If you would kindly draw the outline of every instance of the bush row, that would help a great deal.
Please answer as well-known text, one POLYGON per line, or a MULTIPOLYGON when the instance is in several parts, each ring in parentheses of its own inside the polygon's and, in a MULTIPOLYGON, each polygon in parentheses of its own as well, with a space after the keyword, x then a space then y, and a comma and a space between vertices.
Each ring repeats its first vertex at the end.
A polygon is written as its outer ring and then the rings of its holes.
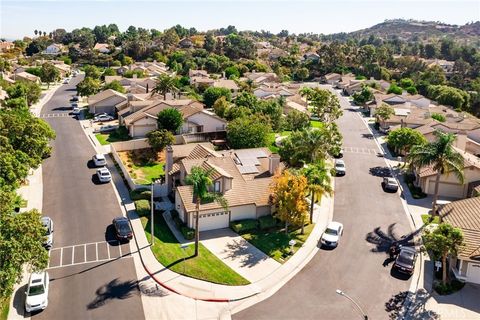
POLYGON ((138 188, 140 189, 132 190, 130 192, 130 196, 133 201, 145 199, 143 200, 150 200, 151 198, 151 192, 149 189, 145 188, 138 188))
POLYGON ((176 226, 181 232, 184 238, 188 240, 192 240, 194 238, 195 234, 195 229, 187 227, 187 225, 180 219, 179 214, 177 210, 173 209, 172 211, 171 209, 171 215, 174 222, 176 226))
POLYGON ((259 218, 258 220, 253 219, 249 219, 234 221, 230 222, 230 228, 238 233, 242 233, 253 230, 259 228, 263 230, 275 227, 277 224, 277 220, 272 215, 268 215, 259 218))
POLYGON ((142 199, 140 200, 138 200, 134 201, 136 209, 137 214, 141 217, 150 215, 151 208, 150 207, 150 203, 148 200, 142 199))

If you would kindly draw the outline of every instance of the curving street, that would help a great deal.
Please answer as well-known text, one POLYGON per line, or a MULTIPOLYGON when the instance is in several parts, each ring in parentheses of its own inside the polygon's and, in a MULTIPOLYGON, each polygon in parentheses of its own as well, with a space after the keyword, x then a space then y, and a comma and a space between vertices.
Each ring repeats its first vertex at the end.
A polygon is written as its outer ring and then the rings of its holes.
POLYGON ((51 278, 48 309, 31 316, 36 319, 140 319, 144 317, 133 261, 129 255, 130 249, 128 244, 118 245, 108 227, 115 216, 122 215, 111 184, 98 185, 93 178, 96 170, 87 165, 95 151, 77 120, 68 114, 69 99, 76 93, 75 86, 84 76, 78 76, 71 80, 70 84, 61 86, 42 109, 41 115, 52 127, 56 132, 56 140, 52 142, 53 149, 52 156, 43 162, 43 215, 50 216, 54 222, 54 245, 50 253, 49 273, 51 278))
POLYGON ((344 159, 346 163, 347 175, 335 179, 334 220, 344 223, 345 231, 338 248, 331 250, 320 250, 305 268, 276 293, 272 297, 234 315, 232 319, 360 319, 360 313, 348 299, 336 294, 336 289, 341 289, 359 303, 370 319, 387 319, 388 315, 385 309, 385 303, 396 294, 409 289, 410 279, 391 271, 392 262, 387 266, 383 266, 390 241, 409 235, 411 231, 398 194, 385 193, 381 186, 381 175, 384 174, 386 165, 383 158, 377 157, 378 148, 355 108, 352 108, 346 99, 339 97, 345 114, 337 121, 344 138, 344 159))

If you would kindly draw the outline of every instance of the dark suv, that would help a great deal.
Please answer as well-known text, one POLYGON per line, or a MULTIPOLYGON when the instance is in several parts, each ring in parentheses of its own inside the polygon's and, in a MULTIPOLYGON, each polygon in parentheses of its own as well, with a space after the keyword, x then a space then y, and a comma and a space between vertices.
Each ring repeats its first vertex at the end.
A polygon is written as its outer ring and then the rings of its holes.
POLYGON ((118 217, 113 219, 112 223, 114 227, 115 231, 116 238, 120 241, 125 240, 129 241, 133 238, 133 234, 128 218, 124 217, 118 217))
POLYGON ((416 248, 408 247, 401 247, 400 252, 397 257, 394 263, 393 268, 394 268, 399 271, 399 272, 404 273, 411 275, 414 271, 415 263, 417 257, 417 253, 415 249, 416 248))

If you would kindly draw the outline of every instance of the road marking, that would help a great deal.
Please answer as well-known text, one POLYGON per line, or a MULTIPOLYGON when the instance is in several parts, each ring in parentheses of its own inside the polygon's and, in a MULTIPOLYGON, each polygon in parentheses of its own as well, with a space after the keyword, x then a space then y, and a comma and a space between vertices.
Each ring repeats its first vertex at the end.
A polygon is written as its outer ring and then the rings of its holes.
POLYGON ((74 258, 75 246, 72 246, 72 255, 71 264, 75 263, 74 262, 74 258))
POLYGON ((95 248, 96 246, 96 260, 98 260, 98 244, 97 242, 95 248))
POLYGON ((48 118, 65 117, 71 117, 72 115, 68 113, 46 113, 48 114, 43 114, 39 115, 39 118, 48 118))
POLYGON ((344 152, 348 153, 367 154, 377 154, 377 152, 375 149, 367 148, 349 147, 345 147, 343 148, 344 152))
POLYGON ((84 261, 86 262, 87 261, 86 258, 86 252, 87 248, 86 250, 86 244, 84 244, 84 261))

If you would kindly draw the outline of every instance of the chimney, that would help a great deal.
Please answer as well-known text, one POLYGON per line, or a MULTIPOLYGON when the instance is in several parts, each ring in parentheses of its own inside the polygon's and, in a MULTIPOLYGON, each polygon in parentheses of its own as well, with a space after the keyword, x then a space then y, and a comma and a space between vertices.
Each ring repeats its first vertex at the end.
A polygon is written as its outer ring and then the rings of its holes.
POLYGON ((280 156, 277 154, 271 154, 269 157, 269 171, 271 175, 274 175, 279 168, 280 164, 280 156))
POLYGON ((463 151, 466 151, 467 135, 466 131, 459 131, 456 136, 455 145, 458 148, 463 151))
POLYGON ((169 192, 172 191, 173 187, 173 182, 169 175, 169 171, 172 169, 173 165, 173 149, 171 145, 170 145, 166 147, 166 155, 165 174, 165 180, 167 184, 167 187, 169 192))

